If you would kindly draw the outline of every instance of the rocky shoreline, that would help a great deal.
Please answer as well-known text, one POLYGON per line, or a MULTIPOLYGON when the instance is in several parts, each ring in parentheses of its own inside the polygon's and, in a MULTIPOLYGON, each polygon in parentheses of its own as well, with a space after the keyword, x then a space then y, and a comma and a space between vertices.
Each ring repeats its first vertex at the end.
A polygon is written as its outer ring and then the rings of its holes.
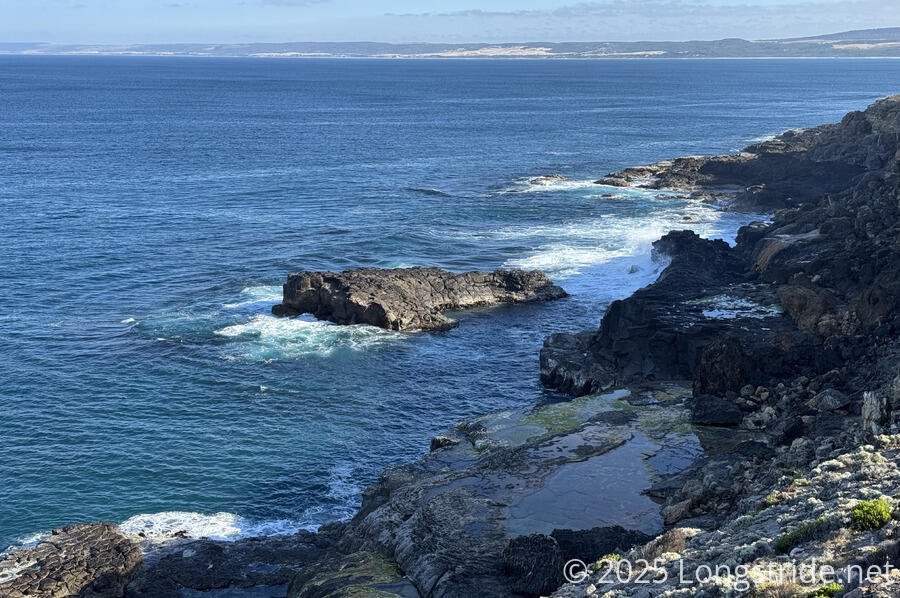
MULTIPOLYGON (((742 228, 735 247, 684 231, 672 231, 653 245, 670 262, 655 283, 608 307, 598 329, 548 337, 540 357, 542 382, 574 397, 570 401, 486 416, 463 424, 432 441, 432 452, 415 463, 389 469, 364 493, 362 509, 349 521, 325 525, 319 532, 227 543, 174 537, 161 545, 123 536, 110 524, 65 527, 35 547, 10 552, 0 564, 0 596, 138 596, 227 598, 233 596, 309 598, 377 596, 456 598, 491 596, 715 597, 719 596, 884 598, 898 595, 900 556, 900 309, 900 95, 847 115, 841 123, 786 133, 732 156, 681 158, 608 175, 598 183, 688 191, 705 200, 730 202, 731 208, 775 212, 772 221, 742 228), (772 567, 814 568, 817 562, 837 569, 836 578, 773 579, 772 567), (591 485, 591 472, 621 471, 617 487, 591 485), (566 583, 564 565, 575 558, 586 566, 566 583), (622 562, 639 563, 626 578, 609 574, 622 562), (874 575, 858 575, 852 566, 881 567, 874 575), (719 568, 717 576, 703 576, 704 567, 719 568)), ((438 329, 448 326, 442 310, 461 307, 433 301, 416 317, 380 318, 376 325, 438 329)), ((318 283, 296 281, 297 297, 309 290, 320 299, 327 272, 318 283)), ((425 271, 415 270, 402 284, 409 284, 425 271)), ((289 309, 309 311, 301 301, 289 309)))

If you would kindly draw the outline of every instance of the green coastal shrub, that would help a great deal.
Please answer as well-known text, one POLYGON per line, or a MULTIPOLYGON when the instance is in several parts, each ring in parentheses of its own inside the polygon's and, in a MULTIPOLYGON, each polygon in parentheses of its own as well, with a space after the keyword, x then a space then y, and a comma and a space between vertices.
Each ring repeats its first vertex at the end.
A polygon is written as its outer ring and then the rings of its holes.
POLYGON ((797 529, 782 536, 775 542, 775 551, 780 554, 785 554, 798 545, 810 540, 817 538, 827 527, 829 522, 825 516, 806 524, 797 529))
POLYGON ((750 594, 753 598, 801 598, 801 591, 797 585, 789 582, 784 582, 780 583, 768 583, 757 587, 755 591, 750 594))
POLYGON ((833 598, 843 592, 844 586, 838 583, 832 583, 809 593, 806 598, 833 598))
POLYGON ((851 517, 854 525, 857 529, 865 531, 878 529, 885 525, 891 518, 892 508, 885 500, 880 498, 860 502, 851 508, 851 517))
POLYGON ((619 561, 622 560, 622 556, 618 554, 607 554, 598 559, 595 564, 595 569, 601 569, 607 566, 610 566, 619 561))

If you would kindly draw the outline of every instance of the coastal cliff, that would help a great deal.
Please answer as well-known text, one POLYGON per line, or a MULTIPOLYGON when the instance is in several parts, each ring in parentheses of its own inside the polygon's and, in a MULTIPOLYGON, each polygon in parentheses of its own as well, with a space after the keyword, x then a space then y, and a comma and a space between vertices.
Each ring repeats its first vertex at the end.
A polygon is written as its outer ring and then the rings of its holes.
MULTIPOLYGON (((362 509, 349 521, 327 525, 317 533, 231 544, 176 538, 136 554, 141 538, 123 538, 109 525, 62 530, 38 546, 10 553, 0 564, 0 593, 12 589, 24 596, 180 596, 240 589, 248 596, 330 597, 389 596, 458 598, 491 596, 716 597, 724 596, 885 598, 896 594, 897 573, 882 569, 877 575, 855 576, 847 566, 899 566, 900 417, 900 95, 847 115, 839 124, 789 132, 732 156, 682 158, 615 173, 598 182, 695 192, 699 201, 721 201, 733 209, 773 210, 773 219, 742 228, 735 247, 684 231, 672 231, 653 245, 658 258, 670 261, 655 283, 610 306, 597 329, 548 337, 540 357, 542 382, 574 397, 569 401, 487 416, 461 424, 431 442, 432 451, 416 463, 390 468, 364 493, 362 509), (773 565, 813 566, 818 561, 843 572, 830 584, 820 579, 776 581, 767 573, 773 565), (654 584, 608 576, 620 559, 642 563, 654 584), (589 472, 620 467, 620 485, 591 486, 589 472), (566 562, 584 561, 578 576, 564 576, 566 562), (721 567, 721 576, 700 576, 703 567, 721 567)), ((443 304, 433 303, 416 321, 415 328, 444 328, 443 304)), ((296 281, 296 296, 322 287, 296 281)))

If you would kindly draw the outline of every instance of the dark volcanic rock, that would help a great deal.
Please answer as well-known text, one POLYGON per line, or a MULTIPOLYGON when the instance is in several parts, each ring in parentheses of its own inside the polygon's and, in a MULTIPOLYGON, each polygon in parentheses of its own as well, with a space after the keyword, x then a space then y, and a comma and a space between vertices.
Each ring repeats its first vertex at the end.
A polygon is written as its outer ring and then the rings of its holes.
POLYGON ((405 579, 393 563, 379 554, 368 552, 359 552, 348 555, 330 554, 302 570, 290 583, 287 590, 287 598, 352 598, 370 596, 381 598, 387 598, 391 596, 418 598, 419 594, 415 586, 405 579))
POLYGON ((729 391, 737 392, 749 382, 753 366, 738 339, 733 337, 724 337, 716 340, 707 345, 702 354, 698 365, 694 373, 694 394, 699 395, 707 394, 724 395, 729 391))
MULTIPOLYGON (((556 334, 547 339, 541 352, 541 378, 544 384, 576 396, 600 391, 614 386, 657 380, 688 380, 694 377, 702 353, 711 342, 730 332, 741 334, 753 355, 763 347, 771 349, 770 337, 778 331, 793 327, 790 321, 775 310, 766 310, 765 306, 777 301, 774 291, 769 285, 745 283, 739 254, 722 241, 704 240, 691 231, 672 231, 654 244, 654 249, 660 260, 669 257, 671 261, 654 284, 639 290, 627 299, 613 302, 603 316, 599 331, 586 331, 576 335, 556 334), (753 299, 752 309, 732 309, 732 303, 749 296, 753 299), (764 331, 759 324, 763 319, 767 323, 764 331)), ((781 363, 770 354, 767 363, 774 368, 781 363)))
POLYGON ((32 547, 13 550, 0 563, 0 594, 5 598, 60 598, 74 596, 81 598, 121 598, 126 585, 135 575, 142 562, 141 552, 136 544, 121 534, 116 526, 110 523, 103 522, 70 526, 53 531, 49 537, 32 547))
POLYGON ((576 530, 560 529, 554 530, 551 534, 559 546, 565 561, 578 559, 588 563, 593 562, 608 554, 622 554, 634 546, 644 544, 653 537, 638 530, 628 530, 620 526, 609 527, 597 527, 587 530, 576 530))
POLYGON ((673 259, 657 282, 610 306, 597 331, 549 336, 541 353, 541 380, 547 385, 575 396, 642 380, 695 379, 697 394, 720 394, 782 377, 825 372, 856 356, 853 338, 860 333, 895 334, 900 326, 900 206, 896 199, 900 182, 900 95, 874 103, 864 112, 851 113, 839 124, 783 134, 773 141, 758 144, 735 156, 682 158, 616 173, 609 182, 678 189, 736 186, 738 199, 754 196, 752 208, 779 209, 771 225, 756 223, 740 231, 736 249, 700 239, 688 232, 671 233, 656 243, 656 250, 673 259))
POLYGON ((563 573, 565 562, 562 552, 554 537, 538 534, 513 538, 503 552, 501 559, 504 572, 509 578, 512 591, 527 598, 534 598, 547 595, 560 586, 564 580, 563 573))
POLYGON ((708 395, 700 395, 693 398, 690 403, 691 409, 691 422, 698 425, 723 426, 737 426, 743 420, 743 414, 735 403, 726 399, 708 395))
POLYGON ((365 323, 393 330, 440 330, 454 327, 458 324, 442 312, 508 303, 524 303, 550 300, 566 297, 565 291, 553 283, 540 271, 500 270, 492 272, 469 272, 458 274, 435 268, 415 268, 393 269, 364 268, 339 273, 325 272, 302 272, 290 274, 284 288, 283 303, 272 308, 275 315, 295 315, 309 313, 320 319, 343 324, 365 323))
POLYGON ((143 569, 128 586, 125 598, 180 598, 184 589, 203 592, 223 588, 258 589, 271 588, 282 595, 287 584, 304 566, 319 557, 332 543, 328 536, 304 531, 296 534, 242 539, 232 542, 208 540, 175 540, 161 546, 149 546, 143 569))

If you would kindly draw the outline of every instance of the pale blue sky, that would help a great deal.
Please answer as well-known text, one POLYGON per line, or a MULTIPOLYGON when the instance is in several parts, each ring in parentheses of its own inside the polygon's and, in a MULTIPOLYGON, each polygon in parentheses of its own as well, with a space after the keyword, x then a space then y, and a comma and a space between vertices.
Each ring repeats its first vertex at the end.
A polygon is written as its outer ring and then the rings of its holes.
POLYGON ((68 43, 100 43, 318 41, 461 42, 655 40, 715 39, 727 37, 758 39, 827 33, 860 28, 900 26, 900 0, 601 0, 594 2, 573 2, 565 0, 437 0, 433 1, 385 0, 0 0, 0 41, 42 41, 68 43))

